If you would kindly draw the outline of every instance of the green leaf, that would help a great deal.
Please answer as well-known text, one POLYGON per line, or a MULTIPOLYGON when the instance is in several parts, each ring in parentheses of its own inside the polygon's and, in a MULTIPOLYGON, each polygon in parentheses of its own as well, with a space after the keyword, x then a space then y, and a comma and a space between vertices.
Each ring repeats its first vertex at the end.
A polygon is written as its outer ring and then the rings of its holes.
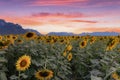
POLYGON ((7 62, 7 61, 4 57, 0 57, 0 62, 7 62))
POLYGON ((0 80, 7 80, 7 78, 5 72, 0 72, 0 80))
POLYGON ((13 80, 15 79, 15 80, 19 78, 15 75, 13 75, 9 78, 13 80))
POLYGON ((100 77, 99 77, 91 75, 91 80, 104 80, 100 77))
POLYGON ((21 74, 20 74, 25 80, 28 76, 23 73, 21 74))
POLYGON ((3 54, 7 53, 4 51, 0 51, 0 55, 3 54))

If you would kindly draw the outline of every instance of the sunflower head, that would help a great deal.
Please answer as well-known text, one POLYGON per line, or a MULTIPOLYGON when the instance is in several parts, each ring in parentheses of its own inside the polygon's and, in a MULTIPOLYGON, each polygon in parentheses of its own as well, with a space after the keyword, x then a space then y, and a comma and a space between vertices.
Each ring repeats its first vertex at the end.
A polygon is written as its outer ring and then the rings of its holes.
POLYGON ((94 43, 96 39, 94 38, 93 38, 90 40, 90 44, 93 44, 94 43))
POLYGON ((63 51, 63 55, 65 58, 67 54, 66 50, 64 53, 63 51))
POLYGON ((87 44, 87 43, 86 39, 84 42, 83 40, 80 44, 80 48, 84 48, 87 44))
POLYGON ((0 40, 2 40, 2 36, 0 36, 0 40))
POLYGON ((17 44, 22 44, 23 42, 23 40, 21 39, 19 39, 17 40, 16 41, 17 44))
POLYGON ((36 37, 36 34, 33 32, 28 32, 24 35, 25 39, 32 39, 36 37))
POLYGON ((60 43, 64 43, 65 41, 66 40, 62 39, 61 38, 60 43))
POLYGON ((108 43, 106 50, 106 51, 113 50, 113 48, 115 48, 118 42, 114 40, 112 42, 108 43))
POLYGON ((47 69, 43 70, 39 70, 39 71, 35 73, 35 77, 38 79, 43 80, 48 80, 52 78, 53 76, 53 72, 50 70, 47 69))
POLYGON ((13 36, 12 39, 15 40, 17 39, 17 36, 13 36))
POLYGON ((19 71, 26 71, 24 70, 28 69, 28 67, 29 67, 31 63, 31 59, 30 56, 24 55, 22 56, 17 60, 16 65, 16 69, 19 71))
POLYGON ((7 39, 11 38, 11 35, 7 35, 6 37, 7 39))
POLYGON ((111 74, 113 75, 111 75, 113 79, 118 80, 119 76, 115 71, 114 73, 111 74))
POLYGON ((68 51, 72 50, 72 45, 68 45, 66 50, 68 51))
POLYGON ((72 53, 69 53, 67 57, 68 61, 71 61, 72 59, 72 53))

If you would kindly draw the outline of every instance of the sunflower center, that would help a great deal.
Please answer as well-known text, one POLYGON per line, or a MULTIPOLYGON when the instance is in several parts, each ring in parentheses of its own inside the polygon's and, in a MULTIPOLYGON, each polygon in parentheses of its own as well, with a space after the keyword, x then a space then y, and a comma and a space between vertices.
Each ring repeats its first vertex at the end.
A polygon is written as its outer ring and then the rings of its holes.
POLYGON ((47 77, 49 74, 49 72, 45 71, 41 72, 38 74, 43 77, 47 77))
POLYGON ((69 59, 71 59, 71 57, 73 56, 69 55, 69 59))
POLYGON ((1 37, 0 37, 1 40, 3 38, 1 37))
POLYGON ((85 42, 81 42, 83 43, 80 45, 84 46, 85 44, 85 42))
POLYGON ((11 38, 16 39, 16 37, 14 36, 11 38))
POLYGON ((23 42, 20 40, 18 40, 18 42, 23 42))
POLYGON ((26 60, 22 60, 20 63, 21 68, 22 67, 25 67, 27 63, 27 61, 26 60))
POLYGON ((29 39, 29 37, 33 37, 33 33, 29 33, 26 35, 29 39))

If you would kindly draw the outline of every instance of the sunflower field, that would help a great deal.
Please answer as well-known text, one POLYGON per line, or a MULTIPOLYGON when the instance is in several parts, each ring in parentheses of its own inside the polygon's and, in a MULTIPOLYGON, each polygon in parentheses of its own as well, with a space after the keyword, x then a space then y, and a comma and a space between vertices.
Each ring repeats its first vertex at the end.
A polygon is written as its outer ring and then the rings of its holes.
POLYGON ((41 35, 39 36, 32 32, 29 32, 24 34, 18 35, 6 35, 0 36, 0 80, 120 80, 120 36, 88 36, 90 35, 82 36, 54 36, 56 35, 51 36, 45 35, 41 35))

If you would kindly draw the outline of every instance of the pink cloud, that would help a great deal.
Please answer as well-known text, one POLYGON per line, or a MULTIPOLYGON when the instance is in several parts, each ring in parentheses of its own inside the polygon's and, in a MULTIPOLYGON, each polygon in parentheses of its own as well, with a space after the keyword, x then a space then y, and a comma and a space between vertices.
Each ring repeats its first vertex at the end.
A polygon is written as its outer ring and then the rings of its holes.
POLYGON ((31 4, 29 5, 34 6, 42 6, 55 5, 57 6, 62 5, 68 5, 78 2, 84 2, 88 0, 45 0, 39 1, 41 0, 36 0, 32 2, 30 2, 31 4))
POLYGON ((83 20, 68 20, 71 22, 76 22, 80 23, 78 22, 87 23, 99 23, 97 21, 93 21, 83 20))
POLYGON ((99 0, 101 1, 97 0, 35 0, 33 1, 29 1, 28 6, 67 6, 78 7, 83 8, 98 7, 111 6, 116 5, 120 5, 120 1, 118 0, 99 0))
POLYGON ((12 22, 17 24, 31 26, 40 25, 44 24, 42 22, 32 19, 27 16, 18 17, 14 16, 15 17, 11 16, 12 17, 4 16, 0 16, 0 18, 5 20, 9 22, 12 22))
POLYGON ((64 23, 65 24, 73 22, 75 22, 80 23, 78 22, 85 23, 98 23, 96 21, 82 20, 77 20, 74 18, 82 18, 87 17, 89 16, 81 13, 73 13, 69 14, 59 13, 47 13, 41 12, 43 13, 36 13, 31 15, 23 16, 17 16, 13 15, 15 16, 9 16, 8 18, 8 15, 2 15, 0 16, 1 18, 6 20, 12 22, 27 26, 34 26, 38 25, 51 24, 63 24, 64 23))
POLYGON ((56 18, 58 17, 61 18, 59 17, 64 18, 76 18, 87 17, 89 16, 82 13, 73 13, 69 14, 59 13, 46 13, 42 12, 44 13, 36 13, 32 14, 31 18, 32 17, 51 17, 55 18, 56 16, 56 18))
POLYGON ((96 3, 94 6, 100 7, 101 5, 101 7, 106 6, 119 5, 120 5, 120 1, 118 0, 110 0, 106 1, 108 0, 104 1, 105 0, 97 2, 96 3))

